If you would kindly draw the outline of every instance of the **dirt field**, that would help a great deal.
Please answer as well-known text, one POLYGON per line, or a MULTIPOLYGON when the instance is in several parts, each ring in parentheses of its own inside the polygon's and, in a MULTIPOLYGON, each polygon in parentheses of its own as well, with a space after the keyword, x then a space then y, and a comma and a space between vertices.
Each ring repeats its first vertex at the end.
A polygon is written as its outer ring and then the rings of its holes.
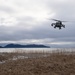
POLYGON ((75 54, 73 53, 67 53, 69 54, 63 53, 55 53, 49 54, 45 53, 47 54, 37 53, 33 53, 29 54, 23 53, 0 53, 0 75, 75 75, 75 54))

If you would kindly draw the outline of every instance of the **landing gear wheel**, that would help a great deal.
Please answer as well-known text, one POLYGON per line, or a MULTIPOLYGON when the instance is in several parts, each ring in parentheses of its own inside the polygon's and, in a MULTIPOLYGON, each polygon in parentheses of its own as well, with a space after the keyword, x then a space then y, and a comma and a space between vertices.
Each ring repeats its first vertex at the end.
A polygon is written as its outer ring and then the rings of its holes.
POLYGON ((56 28, 56 26, 53 27, 56 28))
POLYGON ((61 29, 61 27, 58 28, 61 29))
POLYGON ((53 24, 50 25, 53 26, 53 24))

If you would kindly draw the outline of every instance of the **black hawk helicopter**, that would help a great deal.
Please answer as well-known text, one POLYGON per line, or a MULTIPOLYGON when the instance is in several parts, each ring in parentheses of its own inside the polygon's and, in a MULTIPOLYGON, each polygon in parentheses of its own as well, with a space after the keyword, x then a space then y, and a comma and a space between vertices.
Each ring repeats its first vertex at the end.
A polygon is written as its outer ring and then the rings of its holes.
POLYGON ((62 24, 62 22, 66 22, 68 21, 63 21, 54 19, 50 19, 57 22, 56 23, 52 23, 51 26, 55 26, 53 27, 55 28, 59 27, 57 28, 61 29, 61 27, 65 28, 65 25, 62 24))

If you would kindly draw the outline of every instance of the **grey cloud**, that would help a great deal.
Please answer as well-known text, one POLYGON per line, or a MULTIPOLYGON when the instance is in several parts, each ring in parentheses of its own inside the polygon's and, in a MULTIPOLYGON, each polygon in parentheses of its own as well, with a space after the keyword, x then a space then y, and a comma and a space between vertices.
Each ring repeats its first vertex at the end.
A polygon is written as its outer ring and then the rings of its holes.
POLYGON ((23 16, 21 17, 17 17, 17 20, 20 21, 25 21, 23 22, 27 21, 31 21, 35 19, 34 18, 30 16, 23 16))
MULTIPOLYGON (((35 18, 31 16, 27 16, 15 17, 17 18, 17 22, 18 22, 15 26, 9 27, 4 26, 0 26, 0 41, 6 40, 4 41, 12 41, 10 40, 15 41, 27 39, 31 40, 29 39, 36 39, 38 40, 43 39, 43 40, 43 43, 47 43, 46 44, 50 42, 75 42, 75 22, 74 24, 75 16, 75 12, 74 5, 75 7, 74 3, 75 1, 73 0, 67 1, 69 0, 67 0, 63 2, 59 2, 58 0, 58 2, 55 0, 49 1, 51 0, 44 0, 45 2, 46 8, 51 9, 52 9, 53 12, 57 14, 53 17, 53 18, 57 19, 70 21, 71 22, 64 23, 62 23, 66 25, 66 28, 61 29, 63 30, 55 29, 51 26, 51 23, 55 22, 50 20, 46 20, 39 23, 37 23, 33 25, 33 24, 35 20, 35 18), (44 40, 44 39, 46 39, 48 40, 44 40)), ((14 12, 10 9, 6 8, 0 8, 0 10, 8 12, 14 12)), ((63 47, 67 47, 70 45, 63 45, 63 47)), ((70 47, 74 47, 73 43, 70 47)))
POLYGON ((63 29, 62 30, 59 30, 57 29, 57 30, 56 29, 55 30, 51 28, 51 26, 50 25, 46 25, 46 24, 45 25, 43 24, 42 25, 39 25, 39 26, 37 25, 37 26, 33 27, 33 29, 30 30, 28 30, 26 28, 24 25, 23 27, 19 26, 17 27, 15 26, 15 27, 0 27, 1 28, 1 32, 0 31, 1 34, 0 37, 1 37, 0 39, 2 40, 3 39, 3 40, 6 39, 6 40, 22 40, 22 39, 45 39, 45 38, 52 38, 55 39, 54 41, 73 41, 74 40, 74 37, 75 37, 74 32, 72 32, 70 31, 70 32, 66 31, 66 29, 63 31, 63 29), (73 37, 72 39, 71 37, 73 37), (7 37, 8 39, 6 39, 7 37), (3 31, 3 30, 5 30, 3 31), (1 36, 1 35, 3 35, 1 36), (61 32, 61 33, 60 32, 61 32), (3 37, 2 37, 3 36, 3 37), (67 37, 67 38, 66 38, 67 37))
POLYGON ((13 13, 14 11, 14 9, 10 7, 6 6, 0 6, 0 11, 2 11, 8 13, 13 13))
POLYGON ((49 9, 51 8, 56 14, 55 18, 57 18, 63 20, 74 20, 75 18, 75 14, 74 16, 75 12, 75 8, 74 10, 75 5, 75 1, 73 0, 71 0, 67 1, 69 0, 61 1, 56 0, 58 1, 54 0, 51 1, 47 0, 47 5, 49 9))

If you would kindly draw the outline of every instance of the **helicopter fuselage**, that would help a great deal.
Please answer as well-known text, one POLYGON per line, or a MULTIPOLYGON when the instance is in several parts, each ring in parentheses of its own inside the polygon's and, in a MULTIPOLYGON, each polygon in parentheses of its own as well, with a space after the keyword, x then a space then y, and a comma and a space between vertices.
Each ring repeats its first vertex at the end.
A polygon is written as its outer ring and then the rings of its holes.
POLYGON ((65 24, 64 26, 61 21, 57 21, 56 23, 53 23, 50 25, 55 27, 53 28, 59 27, 57 28, 61 29, 61 27, 65 28, 65 24))

